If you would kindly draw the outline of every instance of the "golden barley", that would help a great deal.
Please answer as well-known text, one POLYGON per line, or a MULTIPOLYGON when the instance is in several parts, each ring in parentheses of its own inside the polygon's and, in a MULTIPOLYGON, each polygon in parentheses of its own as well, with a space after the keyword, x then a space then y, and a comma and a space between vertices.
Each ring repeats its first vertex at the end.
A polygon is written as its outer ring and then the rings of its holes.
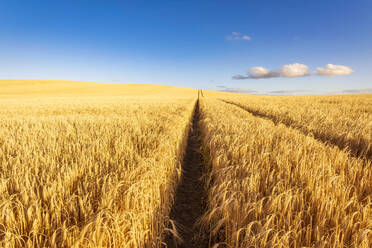
POLYGON ((28 96, 24 99, 9 96, 0 100, 0 247, 160 247, 167 223, 167 219, 173 200, 173 195, 179 179, 181 161, 186 143, 188 128, 195 103, 195 98, 187 96, 183 98, 157 97, 86 96, 82 97, 75 96, 65 97, 52 96, 48 93, 44 96, 28 96))
POLYGON ((224 100, 238 105, 253 113, 265 116, 275 121, 297 128, 306 134, 312 134, 317 138, 334 144, 347 149, 355 155, 365 157, 372 159, 372 95, 345 95, 323 96, 282 96, 278 97, 266 96, 230 96, 227 94, 220 98, 224 100))
POLYGON ((372 243, 372 197, 372 170, 370 162, 350 157, 338 148, 327 145, 282 124, 276 125, 272 122, 252 115, 238 107, 217 100, 203 99, 201 103, 201 126, 205 157, 212 167, 209 182, 209 208, 204 217, 204 221, 216 242, 226 242, 228 247, 370 247, 372 243))

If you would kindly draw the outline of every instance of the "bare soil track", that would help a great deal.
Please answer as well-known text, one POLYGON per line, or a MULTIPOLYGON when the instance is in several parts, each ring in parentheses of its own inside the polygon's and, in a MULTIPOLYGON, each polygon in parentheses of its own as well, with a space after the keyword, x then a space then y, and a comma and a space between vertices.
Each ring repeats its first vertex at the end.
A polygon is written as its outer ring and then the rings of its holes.
POLYGON ((195 108, 192 124, 192 127, 189 133, 188 142, 185 155, 182 166, 182 176, 181 181, 177 189, 175 197, 175 202, 171 210, 170 217, 174 222, 178 233, 184 242, 179 242, 170 234, 167 236, 165 241, 168 247, 189 248, 201 248, 208 247, 208 236, 201 232, 201 228, 197 224, 200 217, 202 216, 206 209, 206 199, 207 195, 202 178, 204 170, 203 165, 203 158, 200 151, 201 145, 200 136, 200 132, 198 124, 199 120, 199 102, 197 102, 195 108))

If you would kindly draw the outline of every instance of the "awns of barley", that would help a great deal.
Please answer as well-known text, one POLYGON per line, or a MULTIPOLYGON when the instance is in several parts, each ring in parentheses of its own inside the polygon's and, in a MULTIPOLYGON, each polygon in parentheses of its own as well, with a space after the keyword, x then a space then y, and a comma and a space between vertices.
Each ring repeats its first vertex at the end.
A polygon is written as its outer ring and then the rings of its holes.
MULTIPOLYGON (((178 235, 168 216, 173 203, 173 197, 181 175, 181 164, 196 97, 173 88, 166 92, 149 90, 143 97, 143 88, 136 86, 126 86, 127 91, 111 90, 97 85, 82 94, 76 94, 76 87, 84 91, 86 84, 72 84, 63 98, 57 94, 65 85, 60 82, 52 85, 47 95, 41 95, 39 86, 33 86, 26 98, 21 98, 19 91, 23 87, 7 88, 10 95, 0 99, 0 247, 162 247, 166 231, 178 235)), ((202 151, 209 167, 203 177, 208 184, 208 208, 201 221, 210 234, 210 246, 221 247, 372 247, 372 171, 369 156, 372 138, 371 95, 351 96, 274 97, 241 95, 206 91, 200 100, 202 151), (211 98, 216 98, 233 103, 239 107, 211 98)), ((33 82, 38 85, 47 83, 33 82)))
POLYGON ((208 210, 203 219, 205 227, 209 229, 213 241, 223 246, 234 247, 372 247, 372 186, 372 167, 369 161, 354 158, 337 147, 327 145, 297 130, 281 124, 277 125, 268 120, 254 116, 238 107, 211 99, 202 99, 201 104, 201 126, 204 155, 210 167, 208 210))
POLYGON ((311 135, 320 140, 331 143, 343 149, 347 149, 354 156, 367 158, 372 160, 372 95, 348 95, 314 96, 283 96, 279 97, 265 96, 232 96, 226 95, 219 97, 224 100, 236 104, 249 111, 257 115, 265 116, 277 123, 279 122, 298 129, 306 134, 311 135))
POLYGON ((187 98, 96 97, 88 98, 61 97, 57 98, 27 99, 23 101, 1 100, 0 127, 0 247, 160 247, 167 223, 167 219, 173 200, 173 193, 179 180, 180 166, 195 99, 187 98))

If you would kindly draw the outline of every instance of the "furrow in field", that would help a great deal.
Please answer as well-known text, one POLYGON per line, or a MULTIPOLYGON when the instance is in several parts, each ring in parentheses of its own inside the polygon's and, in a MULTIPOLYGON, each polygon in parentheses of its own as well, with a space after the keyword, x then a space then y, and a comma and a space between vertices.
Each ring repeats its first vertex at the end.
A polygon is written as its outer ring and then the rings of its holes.
POLYGON ((190 247, 197 248, 208 247, 208 235, 205 234, 198 223, 200 218, 204 213, 206 209, 206 191, 204 183, 202 179, 203 173, 205 173, 205 169, 202 155, 200 150, 201 146, 199 123, 199 102, 197 102, 195 108, 191 129, 189 132, 188 141, 182 165, 182 171, 180 183, 175 194, 175 201, 170 214, 170 219, 173 221, 171 227, 172 231, 166 239, 167 247, 174 247, 185 248, 190 247))
POLYGON ((372 144, 367 140, 363 138, 355 138, 342 134, 338 135, 337 130, 330 130, 318 128, 311 128, 305 123, 301 123, 287 116, 283 116, 279 114, 271 114, 270 111, 265 111, 249 107, 248 105, 233 101, 229 100, 225 100, 221 99, 223 102, 234 105, 241 108, 255 116, 267 119, 272 121, 276 124, 281 123, 289 127, 294 128, 300 131, 306 135, 312 135, 316 139, 322 142, 331 144, 338 147, 340 149, 349 151, 350 155, 355 157, 366 158, 370 160, 372 159, 372 144))
POLYGON ((195 102, 192 98, 175 98, 107 97, 61 97, 18 100, 0 99, 0 247, 124 247, 128 248, 151 247, 160 247, 167 227, 167 222, 179 178, 179 172, 187 139, 186 133, 189 127, 195 102))

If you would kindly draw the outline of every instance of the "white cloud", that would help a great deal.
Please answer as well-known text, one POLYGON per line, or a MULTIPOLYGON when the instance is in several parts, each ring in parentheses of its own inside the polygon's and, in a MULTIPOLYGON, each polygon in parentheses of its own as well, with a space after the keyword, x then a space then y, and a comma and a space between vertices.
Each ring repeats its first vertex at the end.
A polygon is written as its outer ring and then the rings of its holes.
POLYGON ((252 67, 249 71, 250 76, 254 76, 261 77, 267 75, 270 71, 267 69, 263 67, 252 67))
MULTIPOLYGON (((303 64, 298 63, 290 64, 281 66, 278 70, 270 70, 263 67, 258 66, 250 68, 247 72, 246 76, 238 74, 232 78, 238 80, 245 79, 257 79, 278 77, 293 78, 297 77, 308 76, 315 73, 311 72, 308 66, 303 64)), ((317 67, 316 73, 321 76, 330 76, 349 75, 355 71, 349 67, 340 65, 327 64, 325 67, 317 67)))
POLYGON ((243 40, 251 40, 251 37, 247 35, 244 35, 240 38, 243 40))
POLYGON ((278 71, 279 74, 284 77, 290 78, 297 77, 306 76, 310 75, 309 67, 303 64, 295 63, 293 64, 283 65, 278 71))
POLYGON ((251 40, 251 37, 247 35, 244 35, 238 32, 231 32, 233 33, 225 38, 228 40, 251 40))
POLYGON ((248 71, 249 77, 250 78, 256 79, 265 78, 278 77, 281 75, 277 72, 273 71, 271 71, 263 67, 253 67, 248 71))
POLYGON ((318 67, 317 70, 317 74, 321 76, 335 76, 344 75, 348 75, 354 72, 354 70, 347 66, 339 65, 328 64, 324 67, 318 67))
POLYGON ((266 68, 257 66, 255 67, 250 68, 247 73, 248 74, 247 76, 239 75, 239 74, 234 76, 233 79, 239 80, 244 79, 258 79, 267 78, 282 77, 291 78, 305 76, 310 75, 309 67, 303 64, 295 63, 293 64, 284 65, 277 70, 270 70, 266 68))

